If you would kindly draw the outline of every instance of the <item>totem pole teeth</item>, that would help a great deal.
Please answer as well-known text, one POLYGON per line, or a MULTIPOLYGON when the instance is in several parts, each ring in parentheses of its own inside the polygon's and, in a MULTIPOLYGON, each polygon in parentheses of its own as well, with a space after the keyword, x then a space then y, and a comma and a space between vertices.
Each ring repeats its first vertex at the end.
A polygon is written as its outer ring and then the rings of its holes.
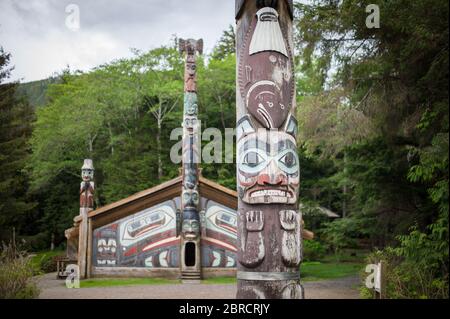
POLYGON ((254 197, 269 196, 279 196, 283 197, 288 196, 286 197, 291 197, 290 193, 285 191, 279 190, 269 190, 265 189, 267 190, 261 190, 251 193, 250 197, 254 197))

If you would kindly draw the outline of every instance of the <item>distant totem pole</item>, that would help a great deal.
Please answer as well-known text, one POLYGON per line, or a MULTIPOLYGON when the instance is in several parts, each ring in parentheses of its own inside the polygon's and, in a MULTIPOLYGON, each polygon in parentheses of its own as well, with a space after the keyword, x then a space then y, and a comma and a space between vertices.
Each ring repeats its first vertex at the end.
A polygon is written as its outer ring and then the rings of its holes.
POLYGON ((236 94, 237 122, 237 162, 238 204, 238 267, 237 271, 238 287, 237 298, 283 298, 290 299, 303 298, 304 294, 300 281, 299 267, 302 257, 301 215, 298 210, 298 202, 300 170, 296 144, 297 124, 295 117, 295 91, 293 49, 293 0, 236 0, 237 90, 236 94))
POLYGON ((79 236, 78 259, 78 264, 80 272, 80 278, 86 278, 87 272, 87 262, 88 240, 88 213, 93 210, 94 204, 94 172, 93 161, 90 159, 85 159, 82 167, 81 172, 82 181, 80 185, 80 215, 82 218, 79 228, 79 236))
POLYGON ((200 279, 201 275, 200 240, 200 221, 198 207, 200 198, 198 190, 198 182, 199 176, 198 165, 199 161, 198 136, 198 108, 196 78, 196 53, 202 54, 203 50, 203 39, 197 40, 189 39, 187 40, 179 39, 179 50, 181 54, 186 54, 184 81, 184 111, 183 122, 182 175, 183 179, 182 186, 182 195, 181 206, 182 210, 181 243, 181 275, 183 280, 195 280, 200 279))

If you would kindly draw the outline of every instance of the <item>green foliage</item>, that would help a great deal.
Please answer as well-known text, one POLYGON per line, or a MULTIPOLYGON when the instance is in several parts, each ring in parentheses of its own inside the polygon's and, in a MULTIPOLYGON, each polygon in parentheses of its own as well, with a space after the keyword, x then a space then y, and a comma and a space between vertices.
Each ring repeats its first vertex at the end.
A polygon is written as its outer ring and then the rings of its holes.
MULTIPOLYGON (((448 243, 446 255, 440 255, 433 252, 429 253, 425 250, 430 246, 434 246, 432 238, 429 238, 413 230, 411 234, 402 239, 401 244, 399 248, 394 248, 388 247, 381 251, 377 251, 371 254, 366 261, 369 263, 377 263, 381 260, 385 263, 386 297, 392 299, 402 299, 406 298, 419 299, 434 299, 439 298, 448 299, 449 295, 448 268, 448 243), (447 270, 441 268, 447 266, 447 270), (446 271, 447 275, 442 275, 446 271)), ((373 298, 373 294, 369 289, 365 287, 361 289, 362 297, 369 298, 373 298)))
POLYGON ((64 252, 60 252, 60 253, 55 255, 51 254, 47 254, 41 257, 39 264, 39 267, 42 272, 47 273, 56 272, 57 270, 57 259, 62 256, 64 256, 64 252))
POLYGON ((313 281, 331 279, 343 278, 351 276, 356 276, 363 266, 362 264, 358 263, 321 262, 306 262, 302 263, 300 267, 301 277, 303 281, 313 281))
POLYGON ((234 27, 230 24, 227 30, 224 31, 216 46, 215 46, 213 51, 211 55, 211 58, 215 60, 220 60, 225 59, 228 55, 235 54, 235 32, 234 27))
POLYGON ((317 261, 322 259, 325 255, 327 251, 327 247, 323 244, 318 241, 314 240, 304 240, 303 243, 303 260, 308 262, 311 261, 317 261))
MULTIPOLYGON (((365 26, 367 1, 356 0, 334 1, 318 0, 295 4, 296 12, 296 46, 299 53, 297 70, 300 135, 300 153, 306 156, 302 167, 308 169, 301 183, 308 186, 304 195, 311 203, 342 210, 343 219, 319 228, 316 233, 334 249, 365 242, 372 247, 400 246, 404 254, 417 254, 416 258, 432 263, 448 258, 448 188, 448 2, 434 0, 418 1, 372 1, 380 7, 381 29, 370 29, 365 26)), ((420 271, 439 282, 447 282, 448 266, 442 266, 434 272, 420 271)), ((417 268, 408 273, 405 269, 404 276, 417 273, 417 268)))
MULTIPOLYGON (((179 128, 183 115, 183 87, 184 59, 174 47, 160 47, 147 52, 134 51, 134 58, 120 59, 98 67, 88 72, 64 72, 58 77, 60 81, 49 85, 47 92, 47 105, 37 109, 37 117, 31 140, 32 155, 28 162, 27 169, 31 177, 30 193, 39 203, 36 212, 35 230, 45 234, 47 241, 54 236, 56 245, 64 241, 64 229, 71 227, 73 217, 78 214, 78 189, 80 181, 80 167, 84 158, 92 158, 94 162, 96 190, 95 203, 97 207, 116 201, 175 177, 179 176, 179 164, 171 163, 170 154, 172 146, 179 141, 170 140, 171 130, 179 128)), ((198 60, 199 117, 202 121, 202 128, 215 127, 223 133, 226 128, 235 126, 235 54, 222 46, 215 51, 224 54, 210 58, 206 66, 202 56, 198 60)), ((202 164, 202 175, 233 189, 235 188, 235 164, 202 164)), ((226 33, 223 40, 228 41, 226 33)), ((47 248, 49 244, 38 248, 47 248)), ((204 139, 203 144, 210 142, 204 139)))
POLYGON ((39 294, 39 291, 35 283, 32 278, 33 274, 33 267, 26 252, 18 249, 14 243, 7 244, 3 243, 0 252, 0 299, 22 299, 37 298, 39 294))
POLYGON ((357 239, 367 234, 367 229, 366 220, 358 218, 353 218, 349 217, 326 223, 320 231, 321 239, 325 241, 334 252, 338 258, 340 252, 345 248, 353 248, 357 246, 357 239))
POLYGON ((33 268, 34 274, 40 274, 54 272, 57 270, 57 265, 56 261, 58 257, 61 257, 65 255, 64 251, 58 249, 53 251, 49 250, 37 252, 38 253, 33 254, 30 261, 33 268))
POLYGON ((0 185, 0 239, 9 239, 14 228, 17 233, 27 233, 29 230, 28 221, 32 219, 31 212, 35 205, 27 194, 28 182, 28 176, 23 170, 29 156, 29 148, 27 144, 29 138, 31 134, 31 123, 33 119, 33 110, 29 104, 23 99, 17 99, 16 94, 18 83, 3 83, 9 76, 9 71, 8 64, 10 59, 10 55, 4 52, 0 46, 0 170, 1 174, 0 185))
POLYGON ((25 98, 28 102, 31 105, 35 108, 43 106, 48 103, 46 96, 46 92, 50 84, 58 82, 59 80, 56 76, 55 78, 51 78, 19 84, 16 93, 17 98, 25 98))

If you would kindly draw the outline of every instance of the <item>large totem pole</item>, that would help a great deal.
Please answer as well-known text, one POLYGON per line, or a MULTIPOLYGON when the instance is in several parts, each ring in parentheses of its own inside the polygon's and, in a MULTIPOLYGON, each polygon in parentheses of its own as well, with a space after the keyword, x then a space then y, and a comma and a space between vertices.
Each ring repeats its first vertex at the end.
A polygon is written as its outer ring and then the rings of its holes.
POLYGON ((80 185, 80 215, 82 218, 79 228, 79 236, 78 259, 78 263, 80 274, 79 274, 81 279, 86 278, 87 274, 87 259, 89 226, 88 223, 88 213, 93 210, 94 204, 94 180, 93 182, 94 172, 93 161, 90 159, 85 159, 82 167, 81 172, 82 181, 80 185))
POLYGON ((184 281, 191 280, 197 280, 201 278, 200 237, 200 224, 198 206, 199 205, 198 178, 199 174, 198 169, 199 156, 198 143, 198 108, 196 78, 196 53, 202 54, 203 48, 203 41, 190 39, 187 40, 179 39, 179 49, 181 54, 186 54, 184 82, 184 101, 183 134, 182 177, 183 177, 182 188, 182 201, 181 205, 182 211, 181 242, 181 276, 184 281))
POLYGON ((296 144, 297 124, 295 117, 295 87, 292 50, 293 46, 293 30, 292 26, 293 0, 236 0, 236 11, 237 29, 236 33, 237 57, 237 162, 238 204, 238 298, 303 298, 303 289, 300 283, 299 267, 302 257, 301 217, 297 206, 300 170, 296 144))

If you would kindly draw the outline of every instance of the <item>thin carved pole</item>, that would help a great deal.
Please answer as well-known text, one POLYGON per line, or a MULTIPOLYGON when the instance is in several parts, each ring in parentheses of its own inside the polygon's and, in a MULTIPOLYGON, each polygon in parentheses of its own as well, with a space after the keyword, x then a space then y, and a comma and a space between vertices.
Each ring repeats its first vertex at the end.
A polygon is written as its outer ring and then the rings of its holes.
POLYGON ((198 110, 196 76, 196 53, 202 54, 203 48, 203 40, 197 40, 189 39, 187 40, 179 39, 179 52, 186 55, 184 82, 184 104, 183 127, 183 140, 182 173, 183 180, 182 185, 182 199, 181 203, 182 213, 182 222, 181 231, 182 235, 181 246, 181 276, 183 280, 197 280, 201 278, 200 237, 200 224, 198 208, 200 198, 198 190, 199 171, 198 166, 199 159, 198 150, 198 110))
POLYGON ((236 0, 237 89, 236 96, 237 124, 237 160, 238 206, 238 287, 237 298, 303 298, 303 289, 300 283, 299 267, 302 257, 301 216, 297 208, 300 170, 296 144, 297 124, 295 117, 295 94, 292 15, 293 0, 236 0))
POLYGON ((79 228, 79 234, 78 263, 80 274, 80 278, 82 279, 87 277, 89 272, 88 271, 87 266, 88 238, 89 235, 88 230, 88 213, 93 210, 94 204, 94 170, 93 163, 91 159, 85 159, 81 171, 82 181, 80 185, 80 215, 82 218, 79 228))

